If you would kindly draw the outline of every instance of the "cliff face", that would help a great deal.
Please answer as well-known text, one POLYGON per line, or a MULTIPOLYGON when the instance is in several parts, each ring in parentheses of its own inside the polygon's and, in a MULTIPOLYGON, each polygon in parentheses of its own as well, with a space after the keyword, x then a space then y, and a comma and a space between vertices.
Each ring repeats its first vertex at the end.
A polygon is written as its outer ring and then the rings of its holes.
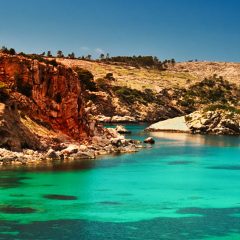
POLYGON ((6 85, 10 92, 10 98, 7 104, 14 105, 24 114, 37 121, 50 126, 56 131, 62 132, 77 140, 85 139, 91 135, 87 115, 84 109, 84 102, 81 84, 75 72, 71 69, 60 65, 54 66, 50 64, 41 62, 23 57, 17 56, 12 56, 0 54, 0 82, 6 85))

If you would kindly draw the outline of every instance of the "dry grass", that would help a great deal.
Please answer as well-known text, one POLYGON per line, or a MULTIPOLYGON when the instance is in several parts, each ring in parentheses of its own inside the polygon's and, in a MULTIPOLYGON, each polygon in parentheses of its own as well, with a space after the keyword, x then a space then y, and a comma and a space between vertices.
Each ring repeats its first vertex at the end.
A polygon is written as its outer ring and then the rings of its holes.
POLYGON ((189 86, 201 80, 205 77, 213 76, 211 75, 216 74, 219 76, 222 76, 227 80, 234 83, 239 84, 240 76, 240 63, 231 63, 209 62, 188 62, 178 63, 174 66, 165 71, 160 71, 155 69, 137 68, 124 65, 114 65, 97 62, 81 60, 61 59, 56 59, 61 63, 70 67, 79 67, 84 68, 90 71, 94 74, 95 79, 104 77, 107 73, 112 72, 116 80, 112 85, 125 86, 135 89, 142 90, 146 88, 149 88, 155 91, 162 89, 160 88, 179 87, 184 87, 189 86))

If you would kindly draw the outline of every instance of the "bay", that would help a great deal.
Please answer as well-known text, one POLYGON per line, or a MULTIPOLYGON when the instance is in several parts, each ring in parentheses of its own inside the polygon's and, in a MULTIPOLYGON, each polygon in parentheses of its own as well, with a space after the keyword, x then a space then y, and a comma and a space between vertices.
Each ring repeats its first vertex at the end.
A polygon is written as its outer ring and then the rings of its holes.
POLYGON ((56 163, 52 166, 42 166, 34 169, 22 168, 5 170, 0 172, 0 239, 96 239, 180 239, 215 239, 240 239, 240 137, 206 136, 175 133, 147 133, 143 131, 146 125, 126 125, 127 128, 133 132, 129 137, 142 140, 148 136, 153 136, 157 143, 150 148, 143 149, 136 153, 100 157, 96 160, 81 161, 67 164, 60 164, 56 163))

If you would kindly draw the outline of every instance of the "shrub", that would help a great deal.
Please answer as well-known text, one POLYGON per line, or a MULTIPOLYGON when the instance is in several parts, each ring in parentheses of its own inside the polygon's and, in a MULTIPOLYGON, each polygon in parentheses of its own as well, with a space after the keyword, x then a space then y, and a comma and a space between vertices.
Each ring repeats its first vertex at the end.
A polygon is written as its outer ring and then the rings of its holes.
POLYGON ((114 81, 116 79, 113 77, 113 73, 107 73, 105 77, 104 76, 105 79, 114 81))
POLYGON ((238 102, 238 98, 239 98, 234 91, 237 90, 236 86, 235 86, 222 78, 223 77, 218 77, 215 75, 209 78, 206 78, 200 82, 193 85, 188 89, 184 91, 182 91, 182 96, 183 96, 182 100, 179 100, 179 103, 183 106, 195 106, 203 104, 221 103, 222 104, 235 104, 238 102))
POLYGON ((127 102, 128 104, 132 104, 136 102, 139 102, 146 105, 149 103, 158 102, 156 95, 154 94, 152 90, 148 89, 147 88, 144 92, 134 89, 133 89, 126 87, 114 87, 115 92, 118 97, 124 102, 127 102))
POLYGON ((27 55, 23 53, 23 55, 21 52, 21 55, 31 59, 34 60, 38 60, 39 62, 43 62, 43 63, 51 65, 55 67, 56 67, 60 64, 58 63, 57 63, 55 59, 51 60, 46 59, 43 57, 39 55, 35 54, 33 54, 27 55))
POLYGON ((97 85, 100 89, 107 90, 108 86, 108 83, 106 79, 104 78, 98 78, 97 80, 96 78, 96 83, 97 85))
POLYGON ((96 84, 93 80, 94 78, 93 74, 89 71, 88 70, 77 67, 77 68, 73 69, 77 72, 79 81, 84 85, 85 89, 92 91, 96 91, 97 89, 96 84))
POLYGON ((10 54, 11 55, 15 55, 16 53, 15 49, 12 48, 8 49, 7 47, 3 46, 0 51, 3 53, 10 54))
POLYGON ((232 106, 220 104, 212 104, 214 105, 210 105, 205 108, 204 107, 204 111, 209 111, 222 110, 231 111, 229 112, 240 114, 240 109, 238 109, 232 106))

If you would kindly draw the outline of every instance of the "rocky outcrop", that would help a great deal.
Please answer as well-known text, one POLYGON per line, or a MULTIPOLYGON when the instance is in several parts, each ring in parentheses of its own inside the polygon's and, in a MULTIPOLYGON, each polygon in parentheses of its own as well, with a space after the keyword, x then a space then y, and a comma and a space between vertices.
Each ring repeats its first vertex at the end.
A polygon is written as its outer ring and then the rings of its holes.
POLYGON ((145 139, 144 142, 144 143, 153 144, 155 143, 155 140, 151 137, 149 137, 145 139))
POLYGON ((224 110, 206 111, 202 110, 200 111, 196 111, 191 114, 182 117, 178 117, 171 119, 163 121, 150 125, 146 130, 151 131, 162 131, 179 132, 183 132, 197 134, 205 134, 228 135, 240 135, 240 115, 230 111, 224 110))
POLYGON ((146 130, 151 131, 162 131, 179 132, 190 132, 190 130, 186 123, 185 118, 183 115, 182 117, 178 117, 162 121, 156 123, 149 126, 146 130))
POLYGON ((115 128, 118 133, 123 134, 130 134, 131 132, 131 131, 126 129, 123 125, 117 125, 116 128, 115 128))
POLYGON ((17 110, 14 106, 15 105, 9 106, 8 106, 2 103, 0 103, 0 147, 4 147, 13 151, 21 151, 22 148, 40 149, 44 149, 40 141, 37 136, 28 129, 21 121, 20 116, 17 110))
POLYGON ((48 125, 56 131, 60 131, 70 136, 75 139, 80 140, 87 138, 92 134, 89 127, 89 123, 87 115, 84 109, 84 102, 82 86, 76 73, 70 68, 60 65, 54 66, 49 63, 45 63, 19 56, 13 56, 2 54, 0 54, 0 82, 5 83, 10 90, 11 102, 16 103, 16 107, 30 117, 35 120, 42 122, 46 125, 48 125))
POLYGON ((74 142, 63 142, 58 144, 54 146, 50 146, 49 150, 43 151, 36 151, 29 149, 24 149, 20 152, 10 151, 5 148, 0 148, 0 166, 6 167, 6 168, 17 165, 30 165, 28 166, 36 165, 51 164, 55 161, 66 162, 84 159, 94 159, 100 155, 115 153, 133 153, 138 151, 138 149, 143 147, 139 142, 134 140, 126 139, 122 135, 118 134, 115 129, 105 129, 106 133, 102 136, 94 136, 88 144, 82 144, 76 141, 74 142))
POLYGON ((188 127, 192 133, 208 134, 227 135, 240 135, 240 115, 236 113, 234 113, 230 111, 225 110, 205 111, 201 110, 203 111, 197 111, 185 117, 186 121, 188 127))

